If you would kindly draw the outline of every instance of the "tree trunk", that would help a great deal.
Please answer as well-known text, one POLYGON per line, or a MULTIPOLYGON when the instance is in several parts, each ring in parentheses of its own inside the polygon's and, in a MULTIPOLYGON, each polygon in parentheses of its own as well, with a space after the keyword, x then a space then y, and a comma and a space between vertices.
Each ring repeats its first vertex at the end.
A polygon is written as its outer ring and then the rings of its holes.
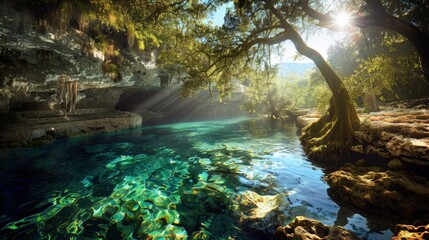
POLYGON ((292 41, 295 47, 299 53, 311 59, 316 65, 324 77, 333 95, 330 102, 330 106, 327 112, 316 122, 304 129, 301 138, 305 151, 310 159, 318 161, 337 162, 349 154, 350 148, 354 142, 354 132, 359 127, 360 122, 350 96, 345 86, 339 77, 329 65, 319 52, 307 46, 303 39, 298 33, 275 8, 269 0, 266 6, 279 20, 282 26, 288 34, 288 38, 292 41))
POLYGON ((298 41, 294 43, 299 53, 308 57, 314 61, 324 77, 333 95, 330 101, 330 107, 323 117, 313 124, 303 130, 301 138, 305 150, 309 158, 319 161, 339 161, 345 157, 347 157, 354 142, 354 132, 359 127, 360 122, 351 98, 343 83, 339 77, 318 52, 310 48, 298 41))
POLYGON ((372 112, 379 111, 380 110, 377 103, 377 99, 373 88, 372 83, 370 83, 370 86, 364 88, 363 98, 365 107, 365 112, 370 113, 368 112, 372 112))

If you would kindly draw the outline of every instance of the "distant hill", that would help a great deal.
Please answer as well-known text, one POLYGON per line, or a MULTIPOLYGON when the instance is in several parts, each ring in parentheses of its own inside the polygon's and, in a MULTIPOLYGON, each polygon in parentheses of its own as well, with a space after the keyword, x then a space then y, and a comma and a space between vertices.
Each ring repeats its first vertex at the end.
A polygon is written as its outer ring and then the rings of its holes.
POLYGON ((286 76, 292 74, 302 75, 306 73, 306 72, 316 66, 315 65, 314 63, 292 63, 288 62, 286 63, 280 63, 279 66, 279 76, 286 76))

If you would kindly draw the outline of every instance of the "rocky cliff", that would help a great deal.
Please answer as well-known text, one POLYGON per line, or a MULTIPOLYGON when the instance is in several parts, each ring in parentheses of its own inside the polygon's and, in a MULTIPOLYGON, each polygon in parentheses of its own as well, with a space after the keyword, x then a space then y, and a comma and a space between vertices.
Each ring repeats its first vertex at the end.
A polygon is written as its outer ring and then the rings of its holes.
POLYGON ((156 89, 160 87, 160 72, 155 65, 155 52, 150 50, 137 52, 126 48, 120 49, 121 55, 120 63, 116 67, 120 70, 121 81, 115 81, 103 65, 108 54, 108 48, 99 44, 87 34, 71 26, 63 31, 57 29, 49 28, 44 34, 36 30, 36 22, 28 10, 15 6, 9 1, 0 1, 0 115, 1 121, 0 148, 32 146, 48 142, 56 137, 65 136, 84 135, 117 130, 138 126, 142 123, 142 119, 139 115, 123 112, 118 112, 115 108, 123 92, 132 87, 137 87, 156 89), (71 112, 65 109, 72 100, 76 103, 71 112))
MULTIPOLYGON (((120 70, 121 81, 112 81, 112 77, 102 67, 107 54, 105 47, 98 44, 88 35, 70 26, 66 31, 60 32, 53 30, 42 34, 35 30, 34 23, 28 11, 23 10, 19 11, 15 9, 6 1, 2 1, 0 8, 1 13, 0 24, 0 111, 4 113, 17 106, 19 108, 22 103, 31 102, 43 103, 48 107, 49 102, 53 102, 52 95, 55 91, 55 85, 60 75, 68 75, 71 81, 78 81, 79 100, 85 98, 88 91, 94 92, 94 89, 103 89, 136 85, 148 88, 155 88, 160 86, 159 72, 155 65, 155 52, 151 50, 140 52, 125 48, 121 50, 121 58, 120 65, 116 66, 120 70)), ((119 95, 113 96, 118 100, 119 95)))

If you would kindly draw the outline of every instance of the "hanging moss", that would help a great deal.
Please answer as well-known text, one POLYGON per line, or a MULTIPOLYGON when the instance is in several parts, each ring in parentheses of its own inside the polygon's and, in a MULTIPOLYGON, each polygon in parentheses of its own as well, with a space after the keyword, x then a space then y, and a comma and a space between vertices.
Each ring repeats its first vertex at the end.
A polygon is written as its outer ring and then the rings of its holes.
POLYGON ((130 22, 130 23, 127 24, 127 39, 128 47, 131 48, 134 46, 135 38, 135 29, 134 24, 130 22))
POLYGON ((61 33, 64 33, 70 25, 70 21, 72 17, 72 13, 74 9, 73 4, 69 1, 64 1, 59 5, 58 9, 53 12, 55 16, 56 21, 52 23, 55 28, 61 33))
POLYGON ((103 72, 104 72, 106 76, 110 78, 114 83, 120 82, 122 79, 122 78, 118 64, 113 62, 110 60, 105 60, 102 65, 103 72))
POLYGON ((145 45, 143 33, 140 31, 135 31, 135 38, 137 41, 137 50, 143 51, 144 49, 145 51, 145 45))

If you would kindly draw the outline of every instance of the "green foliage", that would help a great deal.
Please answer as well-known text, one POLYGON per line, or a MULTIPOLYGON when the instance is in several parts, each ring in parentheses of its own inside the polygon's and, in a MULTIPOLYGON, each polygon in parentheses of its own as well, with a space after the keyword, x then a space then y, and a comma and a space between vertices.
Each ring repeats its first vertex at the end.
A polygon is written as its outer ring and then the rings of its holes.
POLYGON ((367 60, 361 61, 359 65, 351 76, 346 81, 351 90, 352 95, 356 98, 365 94, 369 91, 372 91, 381 101, 401 99, 400 94, 396 94, 398 88, 405 88, 409 89, 417 86, 417 84, 413 84, 413 79, 423 81, 423 77, 417 73, 419 72, 420 68, 418 61, 418 57, 416 55, 406 56, 388 56, 381 54, 367 60), (393 99, 387 99, 385 98, 390 95, 393 99), (414 76, 413 74, 418 74, 414 76))
POLYGON ((397 34, 389 31, 371 30, 362 30, 361 32, 354 35, 353 38, 348 44, 340 43, 329 49, 329 60, 333 67, 344 79, 346 85, 357 104, 365 106, 367 111, 374 111, 378 109, 377 102, 383 102, 401 99, 416 98, 424 96, 428 89, 421 72, 421 67, 418 56, 413 48, 404 38, 397 34))
POLYGON ((303 98, 303 107, 308 108, 316 108, 320 112, 324 112, 328 109, 329 103, 329 99, 331 98, 332 94, 324 80, 323 76, 318 69, 315 68, 309 73, 307 87, 308 91, 306 93, 303 98))
POLYGON ((302 107, 306 107, 307 102, 306 97, 310 92, 310 85, 308 85, 308 76, 289 75, 281 78, 276 76, 277 69, 275 67, 259 72, 255 72, 251 74, 248 74, 245 82, 248 86, 245 94, 246 98, 246 101, 243 108, 252 113, 266 114, 271 118, 280 118, 289 114, 291 110, 302 107))

